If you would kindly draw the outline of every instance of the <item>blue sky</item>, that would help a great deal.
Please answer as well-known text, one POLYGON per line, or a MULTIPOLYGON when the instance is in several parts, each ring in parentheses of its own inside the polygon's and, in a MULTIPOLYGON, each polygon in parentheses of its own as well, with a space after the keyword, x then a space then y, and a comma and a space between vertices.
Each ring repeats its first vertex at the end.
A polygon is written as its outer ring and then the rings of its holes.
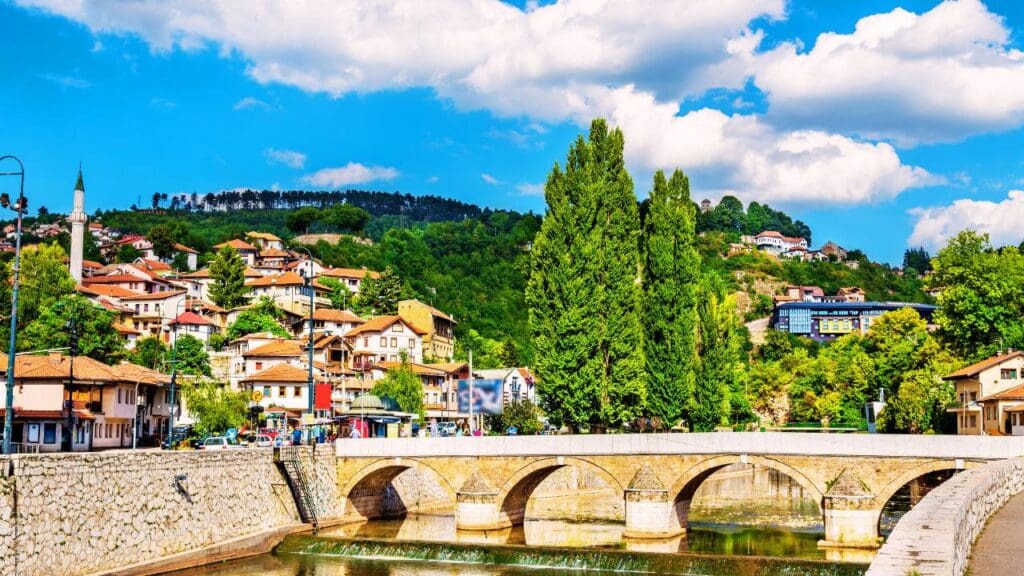
POLYGON ((554 162, 563 160, 568 144, 596 116, 605 116, 625 131, 628 161, 639 197, 646 194, 653 170, 680 167, 690 175, 694 199, 730 194, 783 208, 812 225, 816 245, 829 239, 896 263, 909 243, 936 248, 963 226, 987 231, 998 244, 1024 241, 1024 168, 1020 155, 1024 117, 1024 56, 1019 50, 1024 10, 1018 2, 708 0, 500 4, 497 0, 398 2, 391 8, 326 2, 315 11, 299 12, 295 3, 253 2, 106 3, 92 0, 0 2, 0 35, 10 55, 0 61, 0 152, 18 155, 27 167, 26 191, 32 205, 67 212, 79 161, 84 165, 88 211, 148 203, 153 193, 202 193, 239 187, 297 189, 348 187, 448 196, 493 207, 544 211, 541 185, 554 162))

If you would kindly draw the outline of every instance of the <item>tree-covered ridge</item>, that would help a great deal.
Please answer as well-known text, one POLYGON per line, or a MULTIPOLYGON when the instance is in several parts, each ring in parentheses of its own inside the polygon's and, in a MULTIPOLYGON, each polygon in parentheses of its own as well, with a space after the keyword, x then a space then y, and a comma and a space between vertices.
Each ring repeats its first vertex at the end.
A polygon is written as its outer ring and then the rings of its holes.
POLYGON ((710 209, 708 200, 702 201, 702 207, 697 212, 697 220, 696 229, 698 233, 715 232, 723 232, 729 234, 733 242, 740 235, 755 235, 761 232, 770 230, 777 231, 786 236, 805 238, 810 246, 812 239, 810 227, 801 221, 792 219, 788 214, 757 202, 751 202, 745 209, 741 201, 735 197, 727 195, 723 197, 717 205, 710 209))

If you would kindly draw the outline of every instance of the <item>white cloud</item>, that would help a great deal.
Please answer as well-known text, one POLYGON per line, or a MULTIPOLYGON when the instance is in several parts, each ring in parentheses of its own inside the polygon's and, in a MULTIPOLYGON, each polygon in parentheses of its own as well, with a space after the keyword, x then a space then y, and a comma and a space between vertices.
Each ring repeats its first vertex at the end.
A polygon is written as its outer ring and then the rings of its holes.
POLYGON ((909 212, 917 219, 907 245, 916 246, 921 245, 934 249, 941 248, 950 237, 965 229, 971 229, 989 234, 994 245, 999 246, 1010 244, 1016 245, 1024 239, 1024 227, 1020 226, 1024 219, 1024 191, 1011 189, 1006 199, 997 202, 984 200, 960 199, 947 206, 916 208, 909 212))
POLYGON ((956 140, 975 133, 1012 129, 1024 123, 1024 54, 1010 47, 1010 32, 1001 18, 988 10, 979 0, 949 0, 920 15, 900 9, 861 18, 851 34, 824 33, 819 36, 811 50, 802 52, 795 43, 784 43, 770 51, 755 56, 751 47, 739 58, 749 61, 757 86, 769 94, 770 117, 785 124, 853 132, 871 138, 890 138, 907 145, 919 142, 956 140))
POLYGON ((429 184, 434 184, 439 182, 440 181, 440 177, 435 175, 432 175, 425 180, 429 184))
POLYGON ((544 196, 544 183, 519 183, 516 187, 521 196, 544 196))
POLYGON ((300 152, 284 149, 266 148, 263 153, 267 163, 271 165, 278 164, 283 164, 292 168, 300 168, 304 167, 307 158, 306 154, 300 152))
POLYGON ((491 175, 487 173, 481 173, 480 178, 486 183, 490 185, 499 185, 503 182, 491 175))
POLYGON ((160 108, 168 109, 172 109, 178 107, 176 102, 158 97, 154 97, 150 99, 150 104, 155 107, 160 108))
POLYGON ((729 192, 760 200, 853 203, 888 199, 911 187, 933 184, 941 180, 920 168, 904 165, 892 145, 858 140, 820 129, 784 131, 757 115, 727 115, 709 108, 678 115, 679 101, 713 88, 741 88, 756 68, 784 60, 787 45, 760 56, 756 53, 765 33, 749 27, 756 18, 783 18, 785 0, 563 0, 524 11, 498 0, 397 0, 386 4, 324 2, 316 8, 285 1, 239 4, 230 0, 194 0, 178 3, 112 4, 98 0, 18 0, 81 21, 97 33, 136 33, 156 50, 187 49, 206 43, 217 45, 223 54, 238 54, 249 61, 247 73, 261 83, 280 83, 332 96, 425 86, 460 109, 486 109, 499 116, 525 118, 527 129, 506 136, 526 142, 528 133, 543 134, 543 124, 571 121, 584 128, 594 116, 604 116, 625 130, 631 169, 684 168, 708 194, 729 192))
POLYGON ((271 106, 266 102, 254 97, 246 96, 233 105, 233 110, 238 111, 242 110, 255 109, 266 111, 271 109, 271 106))
POLYGON ((40 77, 45 80, 65 88, 70 88, 81 89, 90 88, 93 84, 91 82, 76 75, 42 74, 40 77))
POLYGON ((394 168, 378 166, 367 166, 360 163, 350 162, 344 166, 322 169, 303 177, 302 181, 315 186, 335 188, 355 184, 362 184, 374 181, 391 180, 399 176, 399 171, 394 168))

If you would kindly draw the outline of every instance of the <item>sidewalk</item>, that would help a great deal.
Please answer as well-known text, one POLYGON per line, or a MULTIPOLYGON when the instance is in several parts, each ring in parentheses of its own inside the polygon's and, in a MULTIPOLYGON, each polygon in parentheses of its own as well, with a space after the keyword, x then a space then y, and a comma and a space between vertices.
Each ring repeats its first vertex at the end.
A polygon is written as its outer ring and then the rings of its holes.
POLYGON ((1024 520, 1024 492, 1012 498, 998 511, 990 519, 973 547, 968 566, 968 575, 973 576, 1006 576, 1012 574, 1024 574, 1024 520))

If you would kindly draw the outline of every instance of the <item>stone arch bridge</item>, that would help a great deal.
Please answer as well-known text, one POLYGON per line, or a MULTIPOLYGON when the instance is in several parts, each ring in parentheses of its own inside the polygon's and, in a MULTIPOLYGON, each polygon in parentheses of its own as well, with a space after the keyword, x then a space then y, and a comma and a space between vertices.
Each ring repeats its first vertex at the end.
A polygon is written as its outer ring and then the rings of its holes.
POLYGON ((686 532, 690 504, 701 483, 718 470, 735 463, 749 463, 777 470, 798 482, 821 507, 825 528, 824 545, 844 547, 877 547, 879 540, 878 523, 884 505, 901 487, 931 472, 963 469, 1024 454, 1024 437, 919 436, 749 432, 745 433, 601 435, 380 439, 338 440, 337 445, 339 494, 345 499, 346 519, 352 521, 381 516, 381 503, 392 480, 407 470, 416 469, 418 481, 437 483, 455 514, 458 530, 497 530, 522 523, 530 495, 552 472, 570 465, 595 473, 624 498, 626 538, 656 539, 673 537, 686 532))

